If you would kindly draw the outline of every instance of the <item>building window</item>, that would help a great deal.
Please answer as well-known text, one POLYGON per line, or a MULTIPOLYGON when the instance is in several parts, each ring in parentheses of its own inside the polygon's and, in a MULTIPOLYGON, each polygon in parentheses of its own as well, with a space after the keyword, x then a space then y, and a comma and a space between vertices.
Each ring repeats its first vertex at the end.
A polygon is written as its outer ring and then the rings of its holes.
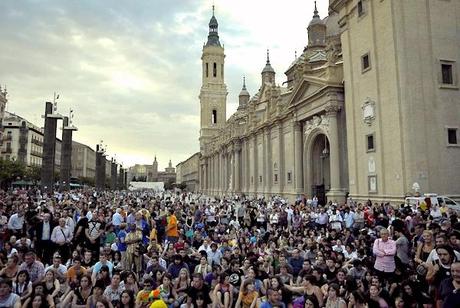
POLYGON ((223 80, 224 76, 224 66, 225 65, 221 64, 221 77, 223 80))
POLYGON ((371 135, 367 135, 366 138, 367 152, 371 152, 375 151, 375 141, 374 134, 369 134, 371 135))
POLYGON ((365 12, 363 2, 362 0, 359 0, 357 4, 358 17, 359 16, 363 16, 365 12))
POLYGON ((212 119, 212 124, 216 124, 217 122, 217 112, 214 108, 214 110, 212 110, 212 117, 211 121, 212 119))
POLYGON ((292 180, 292 174, 293 173, 289 172, 287 174, 287 181, 289 184, 292 180))
POLYGON ((259 183, 262 183, 262 176, 259 176, 259 183))
POLYGON ((451 145, 457 145, 458 143, 457 133, 458 129, 456 128, 449 128, 447 129, 448 139, 448 144, 451 145))
POLYGON ((207 62, 205 66, 206 77, 209 77, 209 65, 207 62))
POLYGON ((278 181, 278 174, 274 174, 274 182, 277 183, 278 181))
POLYGON ((369 53, 367 53, 361 57, 362 71, 363 73, 369 70, 370 70, 370 57, 369 53))
POLYGON ((215 61, 213 64, 213 77, 217 77, 217 65, 215 61))
POLYGON ((453 65, 451 64, 443 63, 441 65, 442 83, 451 85, 454 83, 453 80, 453 65))

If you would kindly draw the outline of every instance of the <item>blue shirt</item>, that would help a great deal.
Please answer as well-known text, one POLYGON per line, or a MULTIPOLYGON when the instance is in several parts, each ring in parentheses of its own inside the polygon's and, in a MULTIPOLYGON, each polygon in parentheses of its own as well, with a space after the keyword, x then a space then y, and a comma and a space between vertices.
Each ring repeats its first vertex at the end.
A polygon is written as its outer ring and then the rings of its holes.
POLYGON ((125 240, 127 235, 126 231, 122 230, 120 230, 118 234, 119 243, 118 241, 117 245, 118 249, 120 252, 128 250, 127 249, 127 244, 123 242, 122 244, 121 239, 125 240))

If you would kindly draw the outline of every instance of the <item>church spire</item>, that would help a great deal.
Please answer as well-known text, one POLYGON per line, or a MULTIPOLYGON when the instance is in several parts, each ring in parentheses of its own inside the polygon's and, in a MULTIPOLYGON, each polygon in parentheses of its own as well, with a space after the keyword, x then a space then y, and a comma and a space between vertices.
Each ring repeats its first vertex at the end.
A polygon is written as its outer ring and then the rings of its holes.
POLYGON ((262 73, 262 74, 267 72, 274 73, 275 73, 275 72, 270 63, 269 50, 268 48, 267 50, 267 54, 266 65, 263 70, 262 73))
POLYGON ((320 17, 318 13, 317 6, 317 4, 315 0, 314 3, 315 6, 313 18, 318 18, 320 17))
POLYGON ((218 24, 217 20, 215 16, 215 7, 213 4, 212 9, 212 16, 209 23, 209 31, 208 40, 206 44, 206 46, 221 46, 220 43, 218 33, 218 24))

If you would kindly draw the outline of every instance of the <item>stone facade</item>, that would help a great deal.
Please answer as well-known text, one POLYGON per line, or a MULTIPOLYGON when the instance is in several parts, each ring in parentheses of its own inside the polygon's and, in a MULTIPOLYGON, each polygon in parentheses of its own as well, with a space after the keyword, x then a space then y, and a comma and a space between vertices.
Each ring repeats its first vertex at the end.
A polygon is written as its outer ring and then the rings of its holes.
POLYGON ((198 169, 200 158, 200 153, 198 152, 193 155, 186 160, 176 165, 177 176, 176 183, 185 183, 187 186, 187 191, 192 192, 196 192, 199 188, 198 169))
MULTIPOLYGON (((18 115, 5 111, 3 121, 3 132, 1 150, 1 158, 20 161, 29 166, 42 166, 43 146, 43 129, 37 126, 18 115)), ((61 161, 61 140, 56 137, 55 169, 59 172, 61 161)))
POLYGON ((71 176, 74 177, 83 178, 81 177, 95 179, 96 163, 96 152, 90 147, 84 144, 72 140, 72 157, 71 172, 71 176))
POLYGON ((129 168, 127 174, 128 182, 131 182, 135 176, 137 182, 140 179, 144 180, 148 182, 167 182, 171 181, 176 182, 176 171, 172 164, 171 160, 169 161, 168 166, 164 171, 158 171, 158 163, 155 155, 154 161, 151 165, 141 164, 137 164, 129 168))
POLYGON ((424 1, 412 0, 403 1, 393 0, 379 1, 335 0, 330 3, 330 9, 338 13, 344 62, 345 95, 345 108, 347 112, 347 123, 350 195, 360 199, 366 198, 386 200, 392 200, 413 192, 412 187, 418 185, 421 191, 447 195, 460 199, 460 149, 459 138, 460 112, 459 69, 460 25, 457 20, 460 13, 460 1, 428 0, 424 1), (373 146, 369 147, 367 136, 371 136, 373 146), (363 67, 366 55, 368 67, 363 67))
MULTIPOLYGON (((209 130, 209 119, 215 119, 209 110, 225 110, 220 101, 207 98, 216 97, 226 100, 225 81, 219 74, 210 77, 203 72, 203 83, 200 95, 201 115, 199 180, 199 190, 209 195, 242 194, 257 196, 281 195, 293 199, 304 193, 309 197, 316 195, 323 200, 342 202, 348 194, 357 200, 402 200, 411 189, 414 182, 420 183, 423 191, 460 196, 460 150, 458 142, 458 124, 460 120, 458 81, 458 67, 459 25, 455 24, 455 12, 460 12, 460 3, 453 1, 413 1, 330 0, 329 17, 321 20, 316 9, 308 28, 308 42, 301 56, 297 58, 285 72, 287 79, 286 86, 279 86, 268 55, 262 72, 260 89, 251 97, 244 84, 240 94, 238 110, 222 125, 219 121, 209 130), (442 18, 442 11, 450 12, 452 18, 442 18), (203 89, 210 89, 211 84, 216 91, 203 94, 203 89), (415 31, 414 24, 423 25, 423 31, 415 31)), ((217 21, 213 15, 210 24, 210 35, 203 49, 203 71, 207 67, 209 49, 212 48, 218 62, 223 64, 224 50, 216 47, 217 21)))

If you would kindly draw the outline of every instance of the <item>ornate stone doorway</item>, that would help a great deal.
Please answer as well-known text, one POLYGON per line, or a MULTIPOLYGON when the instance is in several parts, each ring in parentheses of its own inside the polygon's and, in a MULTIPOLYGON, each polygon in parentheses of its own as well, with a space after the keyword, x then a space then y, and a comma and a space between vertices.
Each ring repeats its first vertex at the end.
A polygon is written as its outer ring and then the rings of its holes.
POLYGON ((325 204, 327 200, 326 194, 329 190, 331 186, 330 167, 330 147, 328 137, 322 131, 318 130, 308 136, 305 144, 306 154, 304 168, 305 166, 305 182, 306 184, 305 191, 309 193, 311 198, 312 197, 316 196, 320 204, 325 204))
POLYGON ((325 204, 327 200, 326 197, 326 193, 330 187, 330 166, 329 155, 330 151, 329 143, 325 134, 318 134, 313 141, 312 150, 311 162, 312 174, 312 196, 316 195, 318 199, 321 204, 325 204))

